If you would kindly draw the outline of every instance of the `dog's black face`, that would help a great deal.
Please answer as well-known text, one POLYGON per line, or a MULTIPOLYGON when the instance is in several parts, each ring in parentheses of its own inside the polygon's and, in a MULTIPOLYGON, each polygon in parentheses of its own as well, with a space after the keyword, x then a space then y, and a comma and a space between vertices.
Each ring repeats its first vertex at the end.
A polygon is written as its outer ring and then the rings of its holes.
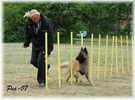
POLYGON ((81 50, 77 57, 76 56, 76 60, 78 60, 81 65, 83 63, 87 60, 88 56, 88 52, 86 48, 85 46, 85 48, 81 48, 81 50))

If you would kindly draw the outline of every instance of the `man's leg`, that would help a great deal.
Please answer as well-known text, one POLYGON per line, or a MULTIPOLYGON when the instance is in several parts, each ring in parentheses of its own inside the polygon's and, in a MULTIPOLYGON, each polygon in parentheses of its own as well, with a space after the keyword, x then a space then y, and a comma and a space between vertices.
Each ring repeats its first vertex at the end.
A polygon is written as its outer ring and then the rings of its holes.
POLYGON ((38 70, 37 79, 39 84, 40 84, 44 83, 45 85, 45 58, 43 54, 44 53, 40 51, 39 53, 38 60, 38 70))
MULTIPOLYGON (((46 76, 45 71, 46 73, 45 68, 45 56, 42 51, 39 52, 38 61, 38 71, 37 78, 39 85, 39 87, 44 87, 46 79, 46 78, 45 74, 46 76)), ((50 64, 48 64, 48 70, 50 68, 50 64)))
POLYGON ((34 46, 33 48, 32 46, 32 52, 31 59, 30 63, 37 68, 38 68, 38 60, 39 50, 35 50, 34 46))

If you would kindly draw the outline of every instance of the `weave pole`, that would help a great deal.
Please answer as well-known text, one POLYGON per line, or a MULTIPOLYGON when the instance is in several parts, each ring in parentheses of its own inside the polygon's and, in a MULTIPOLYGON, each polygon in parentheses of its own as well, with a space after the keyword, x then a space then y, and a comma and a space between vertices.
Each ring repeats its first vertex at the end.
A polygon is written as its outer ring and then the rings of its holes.
MULTIPOLYGON (((89 79, 92 80, 93 72, 93 53, 91 53, 90 60, 89 75, 89 79)), ((93 51, 93 34, 91 34, 91 51, 93 51)))
POLYGON ((112 77, 114 63, 114 35, 112 38, 112 52, 111 61, 112 61, 110 70, 110 74, 112 77))
POLYGON ((134 34, 132 37, 132 49, 133 47, 134 43, 133 45, 134 41, 134 34))
POLYGON ((132 46, 133 44, 134 38, 134 34, 131 38, 132 38, 132 46))
POLYGON ((57 32, 57 44, 58 50, 57 55, 58 53, 57 58, 58 70, 58 85, 60 89, 61 87, 61 74, 60 61, 60 34, 61 33, 57 32))
POLYGON ((118 61, 118 39, 116 35, 115 42, 115 50, 116 56, 115 54, 116 58, 116 72, 118 73, 119 72, 118 61))
POLYGON ((73 32, 71 32, 70 36, 71 42, 70 55, 70 62, 71 64, 70 69, 71 81, 71 86, 73 83, 73 64, 72 66, 73 62, 72 64, 73 51, 73 32))
POLYGON ((49 33, 45 32, 45 76, 46 82, 45 85, 47 91, 48 89, 48 34, 49 33))
POLYGON ((124 73, 124 62, 123 49, 123 37, 121 35, 120 39, 121 37, 121 69, 122 67, 121 72, 124 73))
POLYGON ((129 65, 129 54, 128 53, 129 51, 128 46, 129 48, 128 42, 129 44, 128 37, 127 35, 126 37, 126 43, 127 55, 127 72, 131 71, 130 70, 129 65))
POLYGON ((109 45, 108 40, 108 34, 106 37, 106 50, 104 51, 106 51, 105 55, 105 59, 104 72, 104 80, 106 78, 107 66, 107 62, 108 60, 107 59, 108 55, 107 57, 108 53, 108 43, 109 45))
POLYGON ((101 35, 99 34, 98 49, 98 62, 97 75, 97 79, 99 79, 100 73, 100 56, 101 44, 101 35))
POLYGON ((84 44, 83 41, 83 34, 81 34, 81 46, 82 48, 84 44))

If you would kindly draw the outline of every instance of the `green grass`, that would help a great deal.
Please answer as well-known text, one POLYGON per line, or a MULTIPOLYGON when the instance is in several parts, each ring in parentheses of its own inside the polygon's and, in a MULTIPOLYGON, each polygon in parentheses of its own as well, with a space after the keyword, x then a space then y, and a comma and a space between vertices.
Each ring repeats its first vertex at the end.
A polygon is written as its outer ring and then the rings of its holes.
MULTIPOLYGON (((87 44, 87 46, 89 53, 94 55, 93 76, 93 80, 92 80, 95 85, 94 87, 88 85, 88 83, 86 79, 82 77, 82 82, 81 82, 77 84, 70 85, 70 84, 65 82, 65 78, 66 76, 65 74, 67 70, 66 69, 62 69, 62 88, 58 88, 57 71, 57 45, 55 45, 55 47, 49 59, 49 61, 51 65, 51 71, 49 75, 49 90, 45 92, 45 89, 42 89, 38 88, 38 85, 36 79, 37 69, 33 67, 30 63, 31 51, 31 47, 26 49, 22 48, 23 44, 21 43, 5 43, 4 46, 4 76, 3 74, 4 80, 4 84, 3 82, 4 88, 4 96, 8 96, 31 97, 79 97, 102 97, 100 96, 109 97, 118 97, 122 96, 123 97, 127 97, 132 96, 132 73, 130 72, 121 73, 121 54, 125 55, 124 56, 124 67, 126 68, 127 67, 126 60, 127 62, 126 54, 127 56, 126 47, 124 44, 122 51, 120 47, 118 47, 118 53, 119 69, 120 73, 113 72, 113 76, 111 78, 109 69, 111 64, 111 50, 112 50, 111 46, 109 46, 107 54, 108 56, 108 60, 107 64, 108 70, 106 79, 103 79, 103 69, 105 61, 104 59, 105 57, 105 47, 102 47, 100 51, 101 51, 101 65, 100 79, 96 79, 97 66, 98 52, 98 45, 94 45, 94 49, 92 50, 87 44), (22 86, 23 85, 27 85, 29 86, 27 90, 28 91, 7 91, 7 85, 12 85, 18 87, 22 86)), ((70 45, 66 44, 62 44, 60 49, 61 51, 61 63, 62 63, 69 60, 70 56, 70 45)), ((132 67, 132 49, 131 45, 129 45, 129 49, 128 56, 129 54, 130 67, 132 67)), ((74 47, 73 55, 76 56, 80 49, 80 47, 77 43, 74 47)), ((115 56, 114 58, 114 70, 115 68, 115 56)))

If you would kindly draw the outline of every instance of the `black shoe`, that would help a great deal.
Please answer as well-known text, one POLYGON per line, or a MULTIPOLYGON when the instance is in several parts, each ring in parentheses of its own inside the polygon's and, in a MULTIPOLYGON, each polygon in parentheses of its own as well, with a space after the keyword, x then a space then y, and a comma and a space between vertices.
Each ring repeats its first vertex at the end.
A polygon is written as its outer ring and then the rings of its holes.
POLYGON ((44 88, 45 86, 45 84, 43 83, 39 83, 39 88, 44 88))
POLYGON ((48 64, 48 71, 50 68, 50 64, 48 64))
POLYGON ((51 67, 49 63, 48 66, 48 72, 50 72, 51 68, 49 67, 51 67))

